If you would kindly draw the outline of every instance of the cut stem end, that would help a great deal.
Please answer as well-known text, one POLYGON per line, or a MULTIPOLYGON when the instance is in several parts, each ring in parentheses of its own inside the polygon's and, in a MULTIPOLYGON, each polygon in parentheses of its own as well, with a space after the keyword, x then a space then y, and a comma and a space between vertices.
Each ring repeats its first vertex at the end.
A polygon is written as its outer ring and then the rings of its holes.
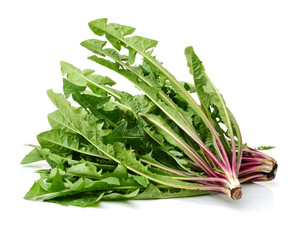
POLYGON ((240 187, 236 188, 235 188, 231 190, 231 198, 234 200, 239 200, 242 196, 242 192, 240 187))
POLYGON ((268 180, 270 181, 274 179, 276 175, 278 166, 277 162, 276 161, 271 171, 270 172, 265 174, 268 180))

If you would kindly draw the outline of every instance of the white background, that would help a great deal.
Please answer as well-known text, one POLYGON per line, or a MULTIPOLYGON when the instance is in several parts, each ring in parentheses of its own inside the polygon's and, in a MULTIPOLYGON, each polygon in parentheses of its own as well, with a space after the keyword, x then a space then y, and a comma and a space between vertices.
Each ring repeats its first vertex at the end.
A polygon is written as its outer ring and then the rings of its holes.
POLYGON ((0 174, 0 239, 193 239, 271 239, 282 237, 286 239, 299 239, 299 142, 300 38, 300 11, 299 1, 161 1, 1 1, 0 6, 1 113, 0 128, 1 169, 0 174), (63 60, 82 68, 95 68, 99 74, 108 75, 118 82, 118 88, 133 92, 134 88, 128 81, 85 59, 90 53, 79 45, 81 41, 95 37, 88 27, 89 21, 106 16, 110 21, 136 27, 135 34, 159 40, 159 44, 155 52, 163 63, 178 79, 191 81, 184 55, 184 47, 192 45, 204 64, 208 74, 220 90, 239 123, 245 142, 252 146, 273 145, 277 148, 268 152, 279 162, 278 177, 272 182, 243 186, 243 199, 234 202, 225 196, 217 195, 178 199, 119 202, 104 202, 97 208, 64 207, 56 204, 22 200, 24 195, 38 177, 34 171, 46 166, 42 163, 31 166, 20 166, 20 162, 30 149, 22 144, 37 143, 35 135, 49 128, 46 115, 54 109, 46 94, 46 90, 50 88, 61 92, 62 83, 60 73, 59 61, 63 60))

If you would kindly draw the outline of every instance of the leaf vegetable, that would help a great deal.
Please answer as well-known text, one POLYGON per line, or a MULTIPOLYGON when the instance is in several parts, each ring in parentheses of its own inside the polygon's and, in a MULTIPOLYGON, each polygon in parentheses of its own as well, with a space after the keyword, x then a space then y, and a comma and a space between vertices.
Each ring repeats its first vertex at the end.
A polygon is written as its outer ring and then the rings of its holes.
POLYGON ((193 77, 194 84, 177 80, 152 53, 158 41, 138 36, 130 36, 136 28, 114 23, 107 23, 107 19, 98 19, 89 23, 90 29, 97 35, 106 40, 90 39, 82 42, 81 45, 94 53, 89 59, 119 74, 134 84, 144 94, 134 95, 113 88, 115 82, 109 77, 96 74, 94 70, 88 69, 82 70, 66 62, 61 62, 61 69, 63 77, 63 94, 54 93, 51 89, 47 92, 50 99, 58 109, 47 116, 52 129, 41 133, 36 137, 40 145, 29 145, 34 148, 20 163, 25 164, 46 160, 51 169, 37 170, 41 178, 35 182, 24 198, 30 200, 50 201, 64 205, 90 206, 106 200, 151 199, 184 197, 215 193, 225 194, 237 201, 242 195, 240 183, 273 180, 278 166, 275 160, 261 151, 273 148, 263 146, 256 149, 250 147, 243 143, 241 133, 236 120, 219 92, 206 73, 202 63, 191 46, 184 49, 188 67, 193 77), (79 105, 75 108, 67 99, 71 97, 79 105), (197 93, 200 103, 196 102, 191 93, 197 93), (137 55, 141 57, 141 61, 136 60, 137 55))

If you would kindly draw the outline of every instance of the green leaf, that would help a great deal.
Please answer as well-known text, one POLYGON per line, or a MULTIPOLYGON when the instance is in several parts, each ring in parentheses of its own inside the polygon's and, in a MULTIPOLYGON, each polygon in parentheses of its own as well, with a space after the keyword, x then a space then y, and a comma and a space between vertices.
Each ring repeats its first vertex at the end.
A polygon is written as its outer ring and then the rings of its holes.
POLYGON ((156 142, 160 145, 163 145, 164 143, 164 139, 162 135, 158 133, 155 129, 155 126, 153 129, 153 126, 146 126, 145 125, 144 130, 148 135, 149 136, 156 142))
POLYGON ((48 190, 43 181, 43 179, 38 179, 40 180, 35 181, 33 185, 30 189, 26 194, 24 197, 24 199, 28 200, 32 200, 33 199, 37 196, 38 196, 49 193, 48 192, 48 190))
POLYGON ((95 83, 98 85, 105 85, 112 86, 116 84, 117 83, 110 78, 106 76, 98 75, 93 74, 95 75, 90 75, 89 78, 90 79, 95 83))
POLYGON ((101 178, 101 173, 97 171, 97 167, 94 165, 89 163, 89 162, 85 162, 80 164, 74 165, 72 166, 67 169, 66 172, 77 176, 81 176, 98 179, 101 178))
POLYGON ((76 131, 72 126, 63 116, 58 110, 57 110, 49 114, 48 115, 48 121, 50 125, 53 129, 59 129, 66 132, 76 132, 76 131))
POLYGON ((183 189, 173 189, 172 191, 169 189, 164 189, 162 188, 160 189, 156 186, 152 184, 149 184, 147 188, 142 192, 137 195, 132 199, 137 200, 156 199, 176 198, 185 197, 198 196, 208 194, 211 192, 207 191, 187 190, 183 189))
POLYGON ((145 187, 147 187, 150 182, 149 181, 146 177, 143 176, 133 175, 131 177, 142 186, 145 187))
POLYGON ((120 141, 124 140, 125 136, 126 136, 125 132, 127 128, 127 122, 125 121, 123 122, 122 122, 110 133, 102 138, 104 143, 106 144, 120 141))
MULTIPOLYGON (((45 160, 49 163, 52 168, 59 168, 63 170, 65 170, 65 166, 72 167, 79 164, 85 164, 90 166, 91 165, 98 169, 104 170, 103 169, 107 170, 115 169, 116 166, 106 159, 104 159, 103 162, 99 161, 103 159, 98 158, 94 158, 93 161, 87 161, 82 158, 80 160, 76 160, 72 159, 68 156, 68 157, 61 156, 57 154, 52 153, 49 149, 44 149, 38 146, 33 146, 45 160)), ((91 176, 95 176, 94 172, 91 176)), ((71 169, 69 168, 66 170, 68 171, 71 169)), ((88 157, 84 155, 86 158, 88 157)))
POLYGON ((109 102, 110 98, 111 97, 101 96, 87 92, 81 93, 75 92, 74 91, 72 95, 74 100, 75 101, 81 105, 85 110, 89 109, 94 116, 101 120, 104 120, 107 125, 109 126, 116 127, 118 122, 121 118, 118 108, 114 110, 109 113, 108 112, 103 110, 102 108, 105 104, 109 102))
MULTIPOLYGON (((127 47, 129 51, 128 64, 132 65, 135 61, 135 56, 137 52, 145 52, 149 49, 155 47, 158 41, 147 38, 136 36, 124 38, 125 36, 130 34, 134 32, 135 28, 127 26, 114 23, 107 24, 107 19, 98 19, 89 23, 91 30, 97 35, 101 36, 105 34, 107 39, 116 49, 120 51, 122 46, 127 47)), ((101 46, 98 42, 98 46, 103 47, 104 45, 101 46)))
MULTIPOLYGON (((79 69, 70 64, 65 62, 61 62, 61 67, 62 75, 65 76, 66 74, 66 79, 74 85, 76 85, 78 90, 79 89, 83 89, 87 86, 93 86, 93 88, 97 89, 101 92, 105 92, 113 96, 117 99, 119 99, 118 92, 107 86, 104 85, 107 84, 107 77, 103 77, 99 75, 90 75, 90 70, 88 73, 84 70, 82 71, 79 69), (105 81, 101 80, 99 79, 105 79, 105 81)), ((112 82, 109 82, 108 85, 112 85, 112 82)))
POLYGON ((21 162, 21 164, 27 164, 43 160, 45 159, 43 157, 37 149, 34 149, 32 150, 25 156, 21 162))
POLYGON ((103 176, 110 176, 115 177, 121 180, 122 179, 126 179, 128 178, 128 174, 127 169, 123 164, 119 164, 114 170, 112 173, 108 173, 105 175, 103 176))
POLYGON ((104 194, 104 192, 83 192, 85 193, 81 193, 63 197, 60 197, 49 200, 47 201, 54 202, 60 204, 64 206, 68 206, 70 205, 74 206, 83 207, 96 206, 102 198, 104 194))
MULTIPOLYGON (((118 179, 114 177, 110 177, 104 178, 100 180, 93 180, 86 178, 80 178, 73 183, 69 182, 68 187, 62 182, 62 178, 58 170, 59 169, 53 169, 51 173, 55 175, 52 179, 52 182, 49 187, 46 186, 43 179, 36 181, 30 191, 25 195, 25 199, 30 200, 43 200, 41 201, 56 199, 60 200, 63 198, 68 199, 70 196, 78 194, 87 194, 90 192, 95 191, 96 193, 100 191, 106 191, 114 187, 119 185, 120 183, 118 179)), ((50 177, 46 180, 48 181, 50 177)))
MULTIPOLYGON (((162 161, 161 153, 159 156, 160 156, 159 161, 152 157, 152 153, 148 153, 148 154, 140 156, 139 159, 143 162, 148 164, 154 167, 158 167, 156 168, 162 169, 168 172, 174 172, 185 173, 175 168, 171 164, 171 166, 168 164, 163 164, 162 161)), ((174 174, 169 174, 167 175, 177 176, 179 176, 174 174)))
POLYGON ((52 130, 40 133, 37 137, 38 141, 42 148, 46 148, 51 150, 52 152, 57 153, 70 153, 72 150, 79 149, 79 135, 75 133, 65 132, 61 130, 57 129, 52 129, 52 130))
POLYGON ((147 96, 143 95, 136 95, 132 96, 131 94, 124 92, 122 92, 120 93, 121 97, 121 103, 122 103, 131 108, 132 112, 137 114, 138 113, 149 113, 155 110, 156 108, 156 106, 147 96))
MULTIPOLYGON (((145 135, 143 130, 137 126, 133 126, 129 127, 127 121, 123 121, 110 133, 102 138, 104 143, 107 144, 111 144, 115 142, 119 142, 121 141, 125 143, 129 143, 133 141, 139 142, 141 141, 145 141, 149 139, 149 137, 145 135)), ((140 148, 141 146, 143 144, 140 144, 140 148)))
POLYGON ((260 146, 254 149, 258 150, 269 150, 275 148, 275 146, 260 146))
POLYGON ((190 159, 197 162, 200 157, 189 145, 190 144, 186 143, 184 139, 179 135, 165 122, 161 116, 152 114, 141 114, 146 120, 150 122, 156 126, 157 130, 166 140, 166 141, 182 150, 190 159))
POLYGON ((110 98, 110 96, 106 97, 107 96, 100 96, 87 91, 80 94, 73 94, 73 97, 75 101, 79 103, 82 107, 86 109, 89 108, 92 112, 92 110, 96 111, 100 108, 102 108, 105 104, 109 102, 110 98))
POLYGON ((232 131, 232 127, 227 109, 225 102, 223 98, 217 89, 207 76, 203 67, 202 63, 194 52, 193 47, 188 47, 185 49, 185 53, 190 71, 194 78, 194 82, 195 86, 199 99, 205 110, 208 117, 210 116, 210 106, 214 106, 218 108, 219 114, 226 126, 229 130, 231 135, 229 136, 233 137, 232 131))
MULTIPOLYGON (((237 136, 239 142, 238 151, 238 155, 241 156, 241 150, 242 142, 239 128, 233 116, 229 111, 222 96, 218 90, 206 74, 202 63, 194 52, 193 47, 187 47, 185 50, 185 54, 187 59, 187 63, 190 69, 190 73, 193 75, 195 87, 200 101, 205 110, 207 117, 211 118, 210 115, 210 107, 217 108, 220 117, 223 123, 225 124, 228 131, 231 139, 231 143, 232 151, 236 153, 236 145, 234 137, 237 136), (237 133, 234 135, 234 131, 237 133)), ((236 154, 232 154, 232 167, 235 168, 236 166, 236 154)), ((237 165, 239 165, 239 161, 242 160, 240 156, 237 165)))
POLYGON ((182 81, 179 81, 180 85, 185 88, 188 92, 193 93, 197 92, 196 91, 196 89, 194 85, 190 83, 182 81))
MULTIPOLYGON (((92 145, 84 145, 80 144, 80 137, 78 133, 73 133, 58 129, 52 129, 52 130, 41 133, 37 136, 39 142, 42 148, 47 148, 51 150, 52 152, 57 153, 69 153, 73 151, 84 154, 97 157, 106 158, 108 158, 106 156, 102 154, 99 150, 92 145)), ((75 130, 73 126, 71 127, 75 130)))
POLYGON ((74 84, 70 81, 68 81, 68 80, 64 78, 63 81, 63 89, 65 97, 67 98, 74 93, 79 93, 83 92, 86 88, 86 86, 82 86, 74 84))
POLYGON ((112 192, 114 193, 105 194, 102 199, 104 201, 116 201, 132 199, 133 198, 138 194, 139 190, 140 189, 137 189, 133 191, 128 193, 123 194, 119 193, 112 192))
POLYGON ((62 190, 66 188, 63 182, 62 178, 58 169, 56 168, 52 170, 51 173, 52 175, 53 173, 54 177, 50 186, 49 189, 50 192, 57 192, 62 190))

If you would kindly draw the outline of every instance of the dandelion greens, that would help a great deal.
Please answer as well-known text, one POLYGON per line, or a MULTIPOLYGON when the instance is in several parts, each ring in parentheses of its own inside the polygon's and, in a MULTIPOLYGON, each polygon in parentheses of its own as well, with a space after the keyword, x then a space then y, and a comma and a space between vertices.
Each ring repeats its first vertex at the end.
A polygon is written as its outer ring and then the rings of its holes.
POLYGON ((102 201, 137 199, 151 199, 184 197, 215 193, 224 194, 236 201, 242 196, 241 183, 260 181, 268 181, 274 179, 278 166, 275 160, 262 151, 273 147, 265 146, 254 149, 243 143, 241 132, 233 113, 229 110, 224 99, 206 73, 202 63, 191 46, 184 49, 188 68, 194 83, 177 80, 153 54, 158 41, 138 36, 132 36, 136 28, 109 22, 105 19, 98 19, 89 23, 89 27, 100 39, 91 39, 83 41, 81 45, 94 54, 87 58, 119 74, 122 78, 130 81, 142 93, 136 96, 114 88, 115 82, 109 77, 96 74, 94 70, 88 69, 82 70, 66 62, 60 62, 63 79, 63 95, 50 90, 46 93, 58 110, 48 115, 48 120, 52 129, 41 133, 37 137, 39 145, 29 145, 34 148, 20 163, 25 164, 46 160, 50 168, 37 171, 41 176, 26 194, 24 199, 55 202, 63 205, 92 206, 102 201), (194 98, 191 93, 197 94, 199 104, 194 98), (71 105, 69 98, 72 98, 76 106, 71 105))

